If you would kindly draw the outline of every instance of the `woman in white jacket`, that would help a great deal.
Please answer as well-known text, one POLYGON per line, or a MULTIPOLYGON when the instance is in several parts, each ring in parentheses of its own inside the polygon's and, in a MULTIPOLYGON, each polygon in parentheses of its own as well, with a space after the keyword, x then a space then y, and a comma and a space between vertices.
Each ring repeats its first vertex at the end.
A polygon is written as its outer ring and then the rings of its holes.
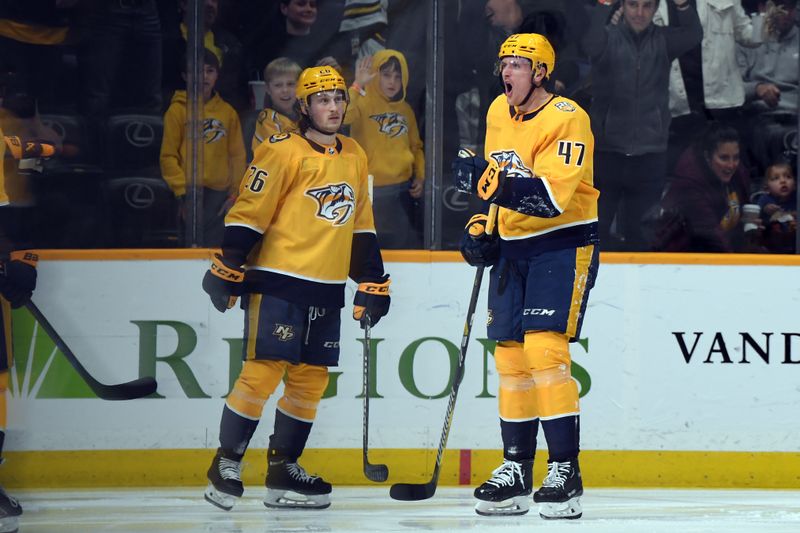
MULTIPOLYGON (((704 107, 714 115, 714 111, 741 107, 745 100, 744 84, 737 64, 736 53, 736 43, 748 47, 757 47, 762 41, 763 16, 757 15, 751 18, 745 13, 739 0, 693 0, 704 31, 701 47, 701 55, 703 98, 704 107)), ((670 110, 673 117, 686 115, 693 111, 690 107, 684 76, 691 73, 682 73, 680 59, 673 61, 670 79, 670 110)), ((655 24, 669 25, 668 2, 660 2, 654 21, 655 24)))
MULTIPOLYGON (((748 47, 757 47, 762 41, 763 15, 756 15, 751 18, 746 14, 739 0, 692 0, 698 13, 704 33, 699 52, 695 49, 674 60, 671 67, 669 89, 669 105, 672 118, 668 154, 668 171, 671 170, 676 159, 693 140, 697 132, 703 131, 708 120, 734 121, 745 100, 745 90, 736 55, 737 44, 748 47)), ((669 25, 670 19, 669 2, 660 2, 654 18, 654 24, 669 25)))

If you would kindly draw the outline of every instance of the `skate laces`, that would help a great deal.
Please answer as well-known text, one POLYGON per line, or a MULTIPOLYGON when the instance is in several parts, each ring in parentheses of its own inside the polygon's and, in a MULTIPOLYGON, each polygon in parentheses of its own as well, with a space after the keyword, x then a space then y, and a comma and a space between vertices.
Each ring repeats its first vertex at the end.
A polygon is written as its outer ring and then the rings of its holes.
POLYGON ((219 471, 221 479, 230 480, 241 481, 241 463, 233 460, 222 457, 220 457, 219 466, 219 471))
POLYGON ((543 483, 543 487, 563 487, 570 472, 570 462, 552 462, 548 464, 548 473, 543 483))
POLYGON ((520 463, 514 461, 504 460, 503 464, 501 465, 492 472, 492 477, 486 483, 499 487, 504 486, 511 486, 515 484, 517 477, 520 481, 520 485, 524 488, 524 479, 520 463))
POLYGON ((292 478, 303 483, 313 483, 319 477, 310 475, 304 470, 304 468, 297 463, 287 463, 286 466, 288 471, 292 478))

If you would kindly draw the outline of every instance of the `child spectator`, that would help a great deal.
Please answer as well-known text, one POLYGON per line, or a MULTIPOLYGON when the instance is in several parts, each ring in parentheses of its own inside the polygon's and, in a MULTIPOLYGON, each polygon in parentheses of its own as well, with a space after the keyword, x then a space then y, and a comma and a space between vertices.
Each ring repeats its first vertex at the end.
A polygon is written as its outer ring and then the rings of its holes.
POLYGON ((267 105, 258 116, 255 132, 251 144, 254 153, 257 146, 274 134, 296 131, 298 126, 299 113, 295 107, 296 99, 296 83, 302 69, 296 62, 282 56, 270 62, 264 70, 264 77, 266 84, 267 105))
POLYGON ((388 49, 377 52, 373 57, 365 57, 357 62, 355 81, 349 90, 351 102, 344 123, 349 124, 352 137, 364 148, 368 159, 369 171, 374 180, 373 208, 377 233, 382 248, 402 248, 417 245, 414 229, 414 200, 422 197, 425 164, 423 148, 413 110, 405 100, 409 80, 407 63, 403 54, 395 50, 388 49))
MULTIPOLYGON (((221 244, 224 227, 224 217, 237 195, 239 182, 245 171, 246 156, 239 118, 235 110, 216 93, 215 86, 219 69, 219 59, 212 51, 205 49, 204 57, 203 96, 204 100, 203 115, 203 174, 202 178, 203 196, 202 220, 204 231, 204 246, 215 247, 221 244)), ((181 218, 185 217, 184 199, 187 187, 187 146, 186 131, 187 109, 187 92, 179 89, 173 96, 171 103, 164 117, 164 131, 160 159, 160 164, 163 177, 173 191, 179 202, 181 218)))
POLYGON ((797 218, 796 180, 789 163, 781 162, 768 167, 765 174, 765 185, 766 193, 759 197, 758 204, 761 208, 761 215, 764 228, 764 244, 771 253, 794 253, 797 218))

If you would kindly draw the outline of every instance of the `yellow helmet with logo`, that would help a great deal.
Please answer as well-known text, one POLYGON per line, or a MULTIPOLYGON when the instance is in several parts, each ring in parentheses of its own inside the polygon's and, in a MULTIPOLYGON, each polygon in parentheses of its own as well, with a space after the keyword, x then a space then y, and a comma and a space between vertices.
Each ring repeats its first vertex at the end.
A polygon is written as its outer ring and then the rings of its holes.
POLYGON ((553 71, 555 64, 555 52, 551 44, 547 38, 542 35, 533 33, 526 33, 522 34, 515 34, 508 37, 501 46, 498 54, 498 58, 510 56, 522 57, 531 61, 534 67, 539 64, 545 65, 547 70, 546 77, 549 77, 553 71))
POLYGON ((344 79, 335 69, 329 66, 321 66, 307 68, 301 73, 296 86, 296 96, 299 101, 308 106, 307 99, 310 95, 325 91, 340 90, 343 92, 346 99, 348 94, 344 79))

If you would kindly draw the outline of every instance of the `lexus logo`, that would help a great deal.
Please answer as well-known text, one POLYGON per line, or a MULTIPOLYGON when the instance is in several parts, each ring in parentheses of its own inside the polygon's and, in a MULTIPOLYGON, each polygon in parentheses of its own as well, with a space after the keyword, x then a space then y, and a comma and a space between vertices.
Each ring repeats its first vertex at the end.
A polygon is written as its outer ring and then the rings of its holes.
POLYGON ((134 121, 127 124, 125 128, 125 137, 129 144, 139 148, 143 148, 152 145, 155 140, 155 132, 153 127, 147 123, 138 121, 134 121))
POLYGON ((445 188, 442 196, 444 205, 452 211, 466 211, 469 207, 469 197, 467 194, 459 192, 454 186, 450 186, 445 188))
POLYGON ((64 125, 60 122, 56 120, 49 118, 41 118, 42 125, 53 130, 61 141, 64 141, 66 137, 66 129, 64 125))
POLYGON ((155 201, 155 191, 148 185, 140 183, 131 183, 126 186, 124 192, 125 202, 131 207, 135 209, 146 209, 152 206, 155 201))

